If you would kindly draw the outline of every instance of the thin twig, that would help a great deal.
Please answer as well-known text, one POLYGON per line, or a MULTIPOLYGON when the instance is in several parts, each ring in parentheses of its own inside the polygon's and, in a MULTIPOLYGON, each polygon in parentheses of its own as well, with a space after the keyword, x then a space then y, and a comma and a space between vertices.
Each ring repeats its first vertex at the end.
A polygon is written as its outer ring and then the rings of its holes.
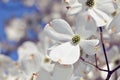
POLYGON ((101 71, 108 72, 108 70, 106 70, 102 69, 88 61, 87 61, 81 57, 80 59, 85 62, 93 66, 99 70, 101 71))
POLYGON ((105 47, 103 40, 103 32, 102 27, 99 27, 100 31, 100 37, 101 41, 104 54, 105 58, 108 71, 110 71, 108 60, 106 52, 105 47))
POLYGON ((112 73, 119 69, 120 69, 120 65, 118 66, 110 72, 112 72, 112 73))

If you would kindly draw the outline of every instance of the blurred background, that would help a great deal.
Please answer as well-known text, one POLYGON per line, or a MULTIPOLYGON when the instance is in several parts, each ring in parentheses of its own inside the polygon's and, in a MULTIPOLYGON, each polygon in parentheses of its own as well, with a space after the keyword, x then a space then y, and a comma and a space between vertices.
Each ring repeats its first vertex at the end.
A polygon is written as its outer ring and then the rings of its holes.
MULTIPOLYGON (((31 61, 29 66, 29 61, 26 61, 27 58, 22 58, 22 61, 20 61, 21 55, 25 55, 30 49, 33 50, 33 54, 34 53, 34 49, 33 48, 35 44, 35 50, 36 48, 36 44, 41 42, 41 38, 43 38, 42 40, 44 41, 44 39, 45 38, 41 37, 41 33, 45 25, 53 19, 56 18, 62 18, 66 20, 71 23, 72 23, 73 17, 71 17, 67 18, 66 13, 65 15, 66 9, 62 1, 63 0, 0 0, 0 80, 29 80, 28 77, 24 76, 24 70, 28 70, 28 66, 24 64, 27 64, 28 62, 29 67, 35 63, 32 64, 31 61), (28 40, 28 45, 26 50, 23 50, 23 52, 19 52, 18 50, 20 46, 21 49, 23 43, 27 42, 28 40), (29 46, 33 46, 32 48, 29 46), (22 68, 21 70, 21 66, 22 64, 22 68), (26 52, 25 53, 25 54, 22 53, 26 52), (26 63, 24 63, 25 61, 26 63), (18 67, 19 65, 19 69, 18 67)), ((33 55, 31 51, 30 58, 33 57, 33 55)), ((42 47, 38 47, 38 48, 42 48, 43 46, 42 47)), ((32 69, 31 67, 30 70, 32 69)), ((31 77, 31 75, 29 76, 31 77)), ((29 79, 31 80, 33 79, 29 79)))
POLYGON ((63 2, 60 0, 26 0, 0 0, 0 54, 2 54, 8 56, 13 60, 18 60, 19 55, 18 57, 17 51, 16 51, 19 46, 20 45, 24 42, 29 40, 30 41, 36 42, 40 40, 38 38, 39 34, 45 25, 47 23, 54 18, 66 18, 65 11, 65 7, 62 7, 61 3, 63 2))
MULTIPOLYGON (((21 56, 20 57, 20 53, 25 53, 29 52, 30 48, 32 51, 32 49, 36 51, 36 47, 29 47, 32 46, 37 45, 37 46, 41 51, 46 52, 45 49, 43 50, 44 47, 47 48, 49 47, 49 43, 48 44, 43 42, 47 39, 45 39, 43 34, 42 33, 44 26, 52 20, 56 18, 60 18, 64 19, 71 25, 73 25, 72 27, 74 30, 73 23, 74 25, 75 17, 73 16, 69 16, 69 18, 66 14, 67 9, 66 9, 65 5, 62 0, 0 0, 0 80, 30 80, 27 78, 21 78, 21 76, 27 77, 22 73, 25 70, 28 70, 28 67, 31 66, 32 62, 29 63, 29 65, 24 65, 27 64, 27 63, 26 58, 21 58, 24 60, 22 61, 20 60, 21 56), (21 52, 18 49, 22 47, 23 44, 27 46, 27 48, 26 52, 22 49, 21 52), (23 69, 18 71, 18 66, 19 68, 21 64, 23 69), (39 43, 41 44, 42 41, 42 46, 37 43, 39 43), (18 62, 20 62, 20 65, 18 65, 18 62), (20 74, 16 76, 16 74, 20 74), (31 42, 26 42, 29 41, 31 42), (26 63, 23 62, 25 62, 26 60, 26 63), (12 78, 11 76, 12 74, 12 78)), ((111 35, 107 33, 104 33, 104 35, 106 43, 107 50, 109 53, 109 57, 110 63, 116 63, 117 65, 120 64, 120 41, 119 36, 120 38, 120 34, 116 35, 111 35)), ((86 78, 85 80, 104 80, 105 76, 104 73, 101 73, 97 71, 99 70, 94 69, 86 78)), ((104 56, 100 54, 98 55, 99 59, 102 63, 102 67, 104 67, 105 62, 104 61, 104 56)), ((32 56, 30 53, 30 59, 34 57, 32 53, 32 56)), ((120 71, 118 71, 117 76, 117 79, 120 73, 120 71)), ((101 49, 98 53, 102 53, 101 49)), ((114 78, 110 80, 115 80, 116 78, 114 78)), ((50 42, 48 38, 48 41, 46 42, 50 42)), ((77 79, 73 79, 71 80, 75 80, 77 79)), ((26 73, 28 71, 24 72, 26 73)), ((32 69, 31 67, 30 70, 32 69)))

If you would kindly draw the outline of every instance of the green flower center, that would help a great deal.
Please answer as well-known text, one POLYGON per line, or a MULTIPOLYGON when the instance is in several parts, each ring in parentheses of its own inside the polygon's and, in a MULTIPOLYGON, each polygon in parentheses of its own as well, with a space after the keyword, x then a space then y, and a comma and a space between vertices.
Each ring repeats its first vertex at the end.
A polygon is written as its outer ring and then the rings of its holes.
POLYGON ((74 37, 73 35, 72 42, 74 44, 78 44, 80 40, 80 36, 79 35, 75 35, 74 37))
POLYGON ((50 59, 48 58, 44 58, 44 62, 46 63, 49 63, 50 61, 50 59))
POLYGON ((87 0, 86 3, 86 4, 89 8, 93 7, 95 2, 93 1, 95 0, 87 0))

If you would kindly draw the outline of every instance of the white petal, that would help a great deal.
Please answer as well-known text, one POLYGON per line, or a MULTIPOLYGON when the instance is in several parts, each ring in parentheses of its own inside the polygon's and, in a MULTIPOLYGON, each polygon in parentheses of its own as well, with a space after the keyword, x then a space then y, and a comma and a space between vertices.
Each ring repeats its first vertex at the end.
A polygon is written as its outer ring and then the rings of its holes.
POLYGON ((38 55, 30 56, 24 56, 22 59, 21 63, 21 67, 22 67, 24 72, 28 75, 32 75, 34 73, 38 72, 40 69, 41 64, 40 66, 41 59, 40 61, 39 53, 38 55))
POLYGON ((99 42, 100 41, 96 39, 94 40, 82 40, 80 41, 80 45, 82 48, 84 53, 88 54, 89 55, 94 55, 96 52, 96 44, 97 46, 99 42))
POLYGON ((85 4, 86 0, 78 0, 79 3, 85 4))
POLYGON ((103 1, 99 0, 96 0, 96 6, 95 4, 96 8, 97 8, 105 12, 106 13, 110 14, 114 12, 115 10, 114 3, 113 5, 113 0, 101 0, 103 1))
POLYGON ((76 62, 79 58, 80 54, 80 50, 79 45, 76 45, 76 46, 72 44, 70 43, 72 42, 68 42, 64 43, 56 47, 50 51, 49 55, 52 60, 56 62, 59 62, 61 64, 72 64, 76 62))
POLYGON ((72 4, 77 0, 64 0, 64 2, 66 2, 68 4, 72 4))
POLYGON ((116 3, 115 3, 118 7, 119 10, 120 8, 120 0, 116 0, 116 3))
POLYGON ((97 14, 99 16, 104 19, 106 23, 107 23, 113 19, 104 12, 98 9, 94 8, 94 10, 97 14))
POLYGON ((50 22, 50 24, 57 32, 65 34, 72 35, 74 34, 70 26, 65 20, 61 19, 54 19, 54 20, 50 22))
POLYGON ((51 64, 51 59, 49 62, 45 62, 45 59, 49 59, 50 58, 46 55, 47 56, 43 55, 41 58, 41 63, 40 63, 42 68, 46 70, 48 72, 49 72, 53 71, 54 65, 55 64, 51 64))
POLYGON ((66 66, 60 65, 56 65, 54 70, 53 73, 53 80, 70 80, 71 76, 72 76, 73 66, 66 66))
POLYGON ((94 19, 96 21, 97 27, 101 27, 106 25, 106 21, 99 15, 93 10, 95 9, 92 9, 88 10, 89 13, 94 19))
POLYGON ((79 80, 81 79, 77 76, 72 75, 70 80, 79 80))
POLYGON ((76 14, 80 12, 82 8, 82 4, 79 3, 78 0, 75 0, 75 3, 69 4, 71 5, 67 6, 71 8, 68 8, 68 10, 67 14, 70 15, 76 14))
POLYGON ((20 62, 24 56, 28 56, 32 54, 39 54, 40 53, 38 49, 37 48, 36 44, 30 41, 28 41, 24 42, 18 49, 19 59, 20 62))
POLYGON ((96 23, 95 22, 91 16, 89 14, 85 13, 81 13, 81 14, 77 16, 76 23, 77 29, 77 33, 81 35, 79 36, 82 38, 87 38, 96 33, 97 29, 96 23))
POLYGON ((47 33, 48 36, 55 40, 64 42, 70 40, 72 35, 74 34, 70 26, 65 20, 61 19, 56 19, 50 22, 50 24, 47 24, 44 29, 45 33, 47 33))
POLYGON ((50 73, 49 73, 43 69, 42 69, 38 72, 38 76, 36 80, 52 80, 51 77, 50 73))
POLYGON ((112 29, 114 33, 115 32, 120 32, 120 21, 119 23, 120 17, 120 13, 116 16, 115 16, 108 27, 108 29, 112 29))
POLYGON ((76 76, 82 77, 86 75, 87 75, 87 73, 91 71, 91 66, 88 65, 84 62, 79 60, 78 62, 74 64, 74 70, 73 74, 76 76))

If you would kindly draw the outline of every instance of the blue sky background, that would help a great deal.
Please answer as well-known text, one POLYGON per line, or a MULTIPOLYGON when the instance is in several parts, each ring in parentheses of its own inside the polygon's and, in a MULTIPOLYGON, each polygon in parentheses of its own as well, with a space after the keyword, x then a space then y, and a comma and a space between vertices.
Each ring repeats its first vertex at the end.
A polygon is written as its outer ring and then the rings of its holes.
MULTIPOLYGON (((18 18, 23 16, 23 14, 28 13, 30 14, 38 11, 36 7, 35 6, 29 7, 26 6, 22 4, 21 0, 10 0, 9 2, 5 3, 0 0, 0 42, 2 43, 3 42, 7 42, 7 43, 12 45, 16 45, 16 43, 14 42, 8 41, 5 34, 4 30, 5 26, 5 22, 11 18, 13 17, 17 17, 18 18)), ((1 49, 0 50, 3 52, 1 53, 7 55, 11 57, 11 59, 16 60, 18 59, 18 57, 16 49, 12 51, 7 51, 3 48, 1 49)), ((30 35, 29 36, 31 37, 37 35, 32 31, 28 31, 28 32, 30 35)))

